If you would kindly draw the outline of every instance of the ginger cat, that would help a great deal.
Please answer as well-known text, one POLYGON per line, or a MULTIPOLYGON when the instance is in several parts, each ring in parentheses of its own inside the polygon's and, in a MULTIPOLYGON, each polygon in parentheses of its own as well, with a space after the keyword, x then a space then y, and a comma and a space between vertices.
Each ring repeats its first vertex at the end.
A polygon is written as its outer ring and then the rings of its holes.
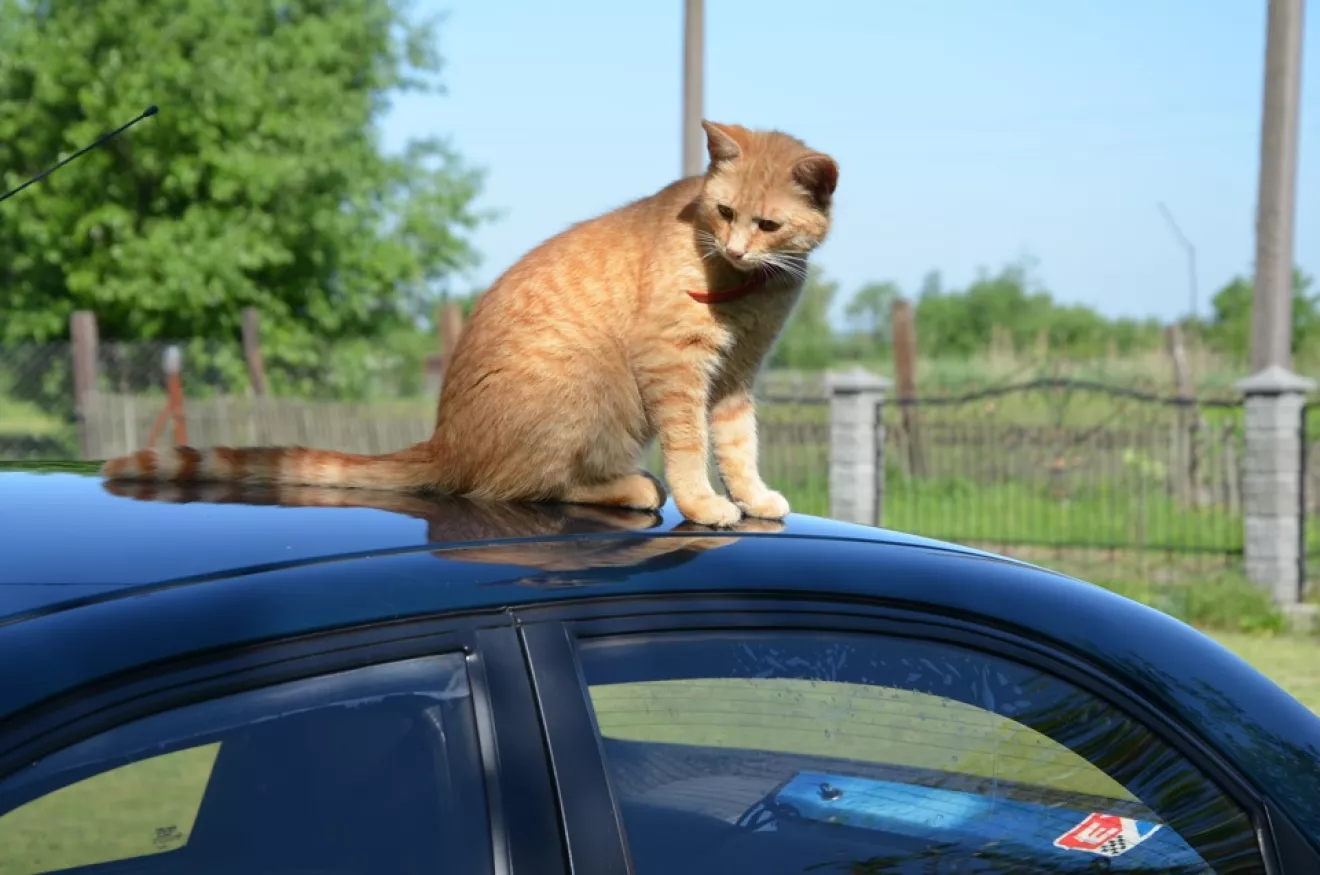
POLYGON ((764 483, 759 473, 752 381, 801 292, 808 256, 827 236, 839 170, 834 160, 786 134, 704 122, 710 163, 705 176, 678 180, 657 193, 565 230, 523 256, 482 295, 454 351, 441 394, 435 431, 428 441, 394 453, 370 456, 296 447, 144 450, 106 462, 101 472, 111 480, 222 481, 429 491, 508 501, 551 501, 650 510, 663 506, 667 495, 656 479, 638 468, 641 450, 658 433, 670 491, 680 512, 693 523, 728 528, 743 518, 783 519, 790 511, 787 500, 764 483), (729 499, 714 490, 707 475, 710 443, 729 499))

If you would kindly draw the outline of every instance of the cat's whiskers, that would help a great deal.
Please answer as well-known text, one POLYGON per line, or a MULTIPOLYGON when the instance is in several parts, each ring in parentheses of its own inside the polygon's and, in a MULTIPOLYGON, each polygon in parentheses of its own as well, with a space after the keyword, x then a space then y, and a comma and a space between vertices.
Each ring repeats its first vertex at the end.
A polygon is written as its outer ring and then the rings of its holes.
POLYGON ((781 275, 800 282, 805 280, 807 272, 806 259, 798 255, 778 252, 767 252, 761 258, 759 266, 766 268, 773 275, 781 275))
POLYGON ((702 260, 705 261, 720 255, 721 253, 716 239, 714 234, 705 230, 698 230, 696 235, 698 246, 702 253, 702 260))

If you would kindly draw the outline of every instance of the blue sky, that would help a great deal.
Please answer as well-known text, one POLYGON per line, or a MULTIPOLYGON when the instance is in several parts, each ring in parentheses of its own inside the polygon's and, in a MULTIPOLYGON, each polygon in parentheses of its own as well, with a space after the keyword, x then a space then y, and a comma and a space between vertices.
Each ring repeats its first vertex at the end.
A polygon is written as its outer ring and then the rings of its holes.
MULTIPOLYGON (((1036 261, 1040 278, 1059 300, 1089 304, 1109 315, 1180 317, 1189 307, 1185 256, 1157 209, 1165 201, 1198 251, 1202 315, 1214 290, 1239 272, 1250 272, 1253 256, 1266 0, 828 0, 706 0, 706 116, 714 120, 786 130, 838 158, 841 168, 834 232, 815 260, 849 294, 868 280, 893 279, 911 293, 932 267, 952 286, 1025 255, 1036 261)), ((682 0, 419 0, 417 14, 447 13, 439 35, 447 94, 397 100, 382 129, 386 147, 397 148, 410 137, 439 134, 488 174, 480 205, 504 213, 473 236, 484 262, 467 280, 476 289, 491 281, 531 247, 565 226, 657 190, 680 174, 682 0)), ((1312 10, 1305 32, 1296 260, 1307 271, 1320 276, 1320 18, 1312 10)))

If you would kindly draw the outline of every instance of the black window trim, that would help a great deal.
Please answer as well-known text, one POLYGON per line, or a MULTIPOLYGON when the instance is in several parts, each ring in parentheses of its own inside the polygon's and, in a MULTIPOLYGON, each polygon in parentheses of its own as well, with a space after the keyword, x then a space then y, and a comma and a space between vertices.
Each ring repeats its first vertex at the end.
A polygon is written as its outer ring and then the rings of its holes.
MULTIPOLYGON (((198 651, 135 668, 81 684, 0 719, 0 780, 31 760, 132 719, 151 715, 157 697, 184 690, 200 699, 224 695, 230 684, 237 684, 236 691, 255 687, 245 679, 248 672, 269 673, 268 684, 338 670, 327 665, 352 667, 382 660, 373 655, 357 656, 376 647, 396 647, 400 653, 413 653, 408 640, 508 625, 508 616, 486 614, 364 624, 198 651)), ((186 698, 172 699, 164 707, 173 708, 187 702, 186 698)))
POLYGON ((619 814, 576 651, 576 640, 669 632, 738 631, 844 631, 935 641, 988 652, 1052 674, 1126 713, 1203 772, 1251 818, 1268 875, 1320 872, 1320 857, 1274 806, 1267 806, 1258 790, 1191 730, 1163 715, 1138 688, 1118 683, 1096 665, 1049 642, 1038 641, 1021 632, 919 610, 853 602, 704 595, 666 597, 641 596, 523 608, 514 613, 522 635, 545 728, 575 874, 586 875, 617 873, 623 865, 632 873, 621 823, 614 848, 606 848, 594 839, 590 856, 577 854, 572 837, 595 835, 591 822, 607 817, 618 823, 619 814), (584 724, 591 727, 590 745, 579 737, 584 724), (571 682, 577 684, 576 695, 569 695, 571 682))
POLYGON ((483 764, 494 875, 567 875, 558 813, 543 736, 526 728, 538 725, 531 683, 517 632, 508 614, 400 621, 342 629, 193 655, 79 688, 0 722, 0 783, 31 762, 132 721, 204 701, 284 683, 445 653, 463 653, 471 691, 483 764))
POLYGON ((563 820, 563 831, 570 868, 575 875, 615 875, 634 872, 619 807, 607 769, 594 714, 587 703, 586 686, 568 627, 557 623, 536 623, 519 627, 527 658, 563 820))

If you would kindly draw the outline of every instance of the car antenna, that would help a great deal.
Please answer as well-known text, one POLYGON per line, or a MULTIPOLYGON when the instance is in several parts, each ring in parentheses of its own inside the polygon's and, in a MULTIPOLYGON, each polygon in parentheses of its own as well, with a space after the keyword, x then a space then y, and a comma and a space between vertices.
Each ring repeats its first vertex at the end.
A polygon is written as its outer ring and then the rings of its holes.
POLYGON ((158 113, 158 107, 154 104, 149 106, 138 116, 122 126, 101 136, 97 140, 51 167, 31 178, 16 188, 11 190, 0 196, 0 202, 6 200, 32 184, 39 181, 61 167, 107 141, 142 120, 158 113))

